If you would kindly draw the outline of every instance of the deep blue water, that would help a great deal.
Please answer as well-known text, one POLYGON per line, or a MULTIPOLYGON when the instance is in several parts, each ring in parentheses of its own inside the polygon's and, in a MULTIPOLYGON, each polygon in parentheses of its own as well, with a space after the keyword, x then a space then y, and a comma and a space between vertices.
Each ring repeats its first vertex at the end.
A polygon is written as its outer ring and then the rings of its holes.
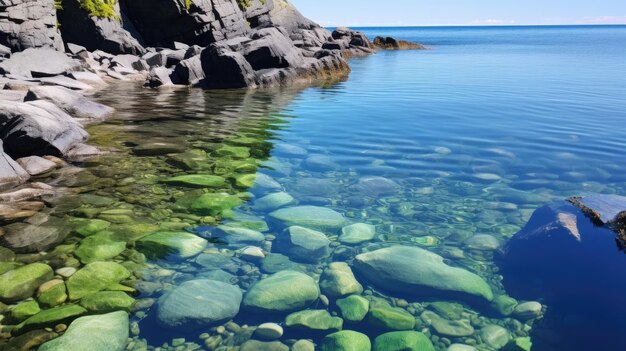
MULTIPOLYGON (((190 231, 211 236, 211 222, 173 204, 192 191, 159 183, 159 179, 178 174, 212 172, 232 178, 231 160, 215 165, 216 149, 224 144, 241 147, 240 137, 262 139, 262 143, 243 144, 262 167, 254 171, 272 177, 247 189, 252 199, 237 208, 234 221, 244 221, 241 212, 269 222, 268 211, 254 206, 255 199, 279 190, 289 193, 298 205, 314 205, 333 209, 354 221, 376 225, 376 237, 357 246, 338 243, 339 230, 324 232, 333 242, 333 253, 313 265, 289 256, 297 268, 317 279, 330 261, 352 262, 356 254, 391 245, 419 246, 445 257, 447 263, 483 277, 496 295, 509 295, 521 301, 532 300, 542 303, 547 323, 533 323, 466 304, 457 318, 473 326, 473 333, 455 337, 435 329, 422 315, 437 311, 432 301, 459 302, 442 295, 396 296, 356 275, 370 299, 405 309, 417 318, 416 330, 424 331, 440 351, 455 343, 472 344, 489 351, 481 332, 485 326, 498 325, 517 337, 531 336, 538 346, 541 339, 557 340, 557 350, 587 350, 582 338, 603 349, 614 349, 620 318, 592 314, 608 307, 593 300, 626 293, 620 283, 594 290, 593 272, 577 266, 581 274, 565 261, 551 261, 547 256, 528 257, 529 262, 544 262, 560 275, 581 279, 579 286, 539 284, 541 272, 516 272, 514 276, 503 276, 495 261, 496 247, 504 247, 514 234, 520 231, 537 208, 570 196, 597 193, 626 195, 626 167, 623 156, 626 145, 626 26, 484 27, 362 28, 369 36, 384 35, 426 44, 431 50, 381 52, 369 57, 351 60, 352 72, 346 81, 308 88, 251 92, 149 91, 135 86, 99 92, 98 99, 117 108, 117 118, 93 128, 94 142, 116 147, 122 152, 86 166, 106 181, 92 192, 117 199, 115 206, 131 211, 136 221, 171 227, 187 223, 196 228, 190 231), (157 141, 169 145, 161 152, 140 155, 136 148, 157 141), (193 149, 197 160, 182 167, 178 148, 193 149), (590 294, 573 294, 571 301, 552 294, 585 287, 590 294), (488 236, 488 242, 477 246, 474 235, 488 236), (519 288, 520 283, 535 288, 531 293, 519 288)), ((216 244, 200 256, 182 262, 152 262, 143 277, 166 290, 193 278, 225 276, 244 290, 273 271, 262 261, 207 265, 208 257, 229 260, 241 247, 216 244)), ((582 216, 578 216, 582 233, 596 236, 580 251, 586 260, 602 254, 603 260, 594 260, 601 281, 612 282, 606 266, 620 267, 626 257, 616 249, 612 232, 596 228, 582 216)), ((181 336, 199 343, 201 331, 218 338, 227 346, 239 345, 233 335, 216 336, 216 328, 186 333, 164 331, 154 324, 154 306, 132 316, 142 329, 135 338, 155 347, 181 336)), ((284 315, 258 315, 244 309, 234 319, 240 325, 254 326, 264 322, 284 323, 284 315)), ((262 245, 267 254, 284 253, 270 243, 281 230, 271 222, 262 245)), ((366 323, 345 326, 366 333, 372 340, 381 333, 366 323)), ((286 333, 282 340, 303 336, 319 343, 325 333, 286 333)), ((339 313, 332 298, 328 307, 316 302, 315 307, 339 313)), ((163 290, 157 289, 138 298, 158 299, 163 290)), ((532 350, 550 350, 546 345, 532 350)))

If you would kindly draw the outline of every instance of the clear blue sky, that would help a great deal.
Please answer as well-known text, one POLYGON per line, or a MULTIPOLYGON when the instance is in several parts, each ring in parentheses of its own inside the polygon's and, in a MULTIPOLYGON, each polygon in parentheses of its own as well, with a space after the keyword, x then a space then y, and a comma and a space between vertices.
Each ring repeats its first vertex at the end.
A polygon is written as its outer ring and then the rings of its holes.
POLYGON ((371 0, 290 0, 304 15, 325 26, 343 25, 348 26, 396 26, 419 25, 501 25, 558 24, 626 24, 626 0, 428 0, 385 0, 381 1, 371 0))

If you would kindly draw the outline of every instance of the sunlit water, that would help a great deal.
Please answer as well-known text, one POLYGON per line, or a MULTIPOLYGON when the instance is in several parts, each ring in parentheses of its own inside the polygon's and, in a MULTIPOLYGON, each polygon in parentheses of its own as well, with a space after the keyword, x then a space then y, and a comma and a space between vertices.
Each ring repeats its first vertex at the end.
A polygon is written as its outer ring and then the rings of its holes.
MULTIPOLYGON (((493 259, 495 247, 477 249, 470 239, 478 233, 492 236, 500 247, 522 228, 536 207, 571 196, 592 193, 625 194, 624 156, 626 127, 626 27, 520 27, 511 28, 365 28, 367 35, 387 35, 430 45, 431 50, 380 53, 351 61, 352 73, 346 81, 303 89, 249 92, 151 91, 125 82, 97 94, 98 100, 117 109, 114 119, 90 128, 93 143, 111 151, 108 155, 84 163, 85 171, 59 178, 82 194, 52 213, 71 223, 84 218, 103 218, 113 223, 109 230, 119 233, 130 231, 128 249, 115 261, 132 261, 136 277, 148 283, 138 288, 139 309, 131 317, 136 324, 130 349, 171 345, 179 337, 204 349, 238 346, 250 337, 250 327, 266 322, 284 323, 284 314, 258 314, 242 309, 225 331, 213 324, 196 330, 176 331, 163 329, 155 321, 156 299, 174 286, 200 277, 225 280, 246 290, 265 275, 287 268, 302 271, 317 279, 330 262, 352 262, 356 254, 392 245, 419 246, 445 257, 446 263, 476 273, 487 281, 496 295, 508 294, 493 259), (253 205, 255 199, 282 190, 295 199, 292 205, 313 205, 333 209, 346 216, 348 223, 365 223, 377 226, 374 239, 354 246, 338 242, 339 230, 324 231, 331 240, 332 254, 316 263, 303 263, 301 259, 276 255, 285 253, 270 244, 283 229, 268 219, 268 212, 253 205), (264 232, 266 240, 257 244, 270 256, 258 262, 227 258, 246 245, 226 244, 214 239, 202 255, 182 260, 144 260, 134 254, 132 240, 158 230, 185 230, 210 239, 218 222, 245 222, 264 232), (189 207, 185 199, 222 191, 232 194, 248 192, 234 211, 198 214, 189 207), (228 182, 216 189, 192 189, 160 182, 168 177, 195 173, 224 175, 228 182), (270 176, 248 189, 241 175, 254 173, 270 176), (239 148, 224 151, 224 145, 239 148)), ((469 322, 475 331, 464 336, 442 335, 421 317, 425 311, 444 312, 431 303, 448 298, 439 296, 398 296, 374 286, 357 274, 369 300, 402 308, 417 317, 415 329, 426 333, 439 351, 456 342, 476 346, 480 350, 491 350, 480 328, 498 324, 515 337, 529 336, 532 322, 501 315, 488 308, 467 304, 452 318, 469 322)), ((319 342, 328 332, 286 330, 283 342, 303 338, 319 342)), ((343 327, 367 333, 372 340, 382 332, 365 322, 343 327)), ((334 297, 328 307, 317 301, 310 308, 327 309, 337 315, 334 297)), ((79 242, 79 236, 70 235, 68 242, 79 242)))

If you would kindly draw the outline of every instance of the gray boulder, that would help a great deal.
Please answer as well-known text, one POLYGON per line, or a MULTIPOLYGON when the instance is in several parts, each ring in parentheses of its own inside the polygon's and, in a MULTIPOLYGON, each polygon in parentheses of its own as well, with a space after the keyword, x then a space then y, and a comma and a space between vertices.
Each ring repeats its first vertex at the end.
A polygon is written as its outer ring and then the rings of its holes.
POLYGON ((30 156, 22 158, 16 160, 17 163, 32 176, 40 175, 48 172, 56 168, 58 166, 53 162, 38 156, 30 156))
POLYGON ((204 74, 206 78, 205 82, 208 88, 233 88, 256 87, 256 78, 254 70, 250 64, 241 53, 232 51, 228 46, 222 43, 217 43, 211 45, 204 50, 201 55, 201 63, 204 74))
POLYGON ((69 57, 63 53, 49 48, 32 48, 13 54, 10 59, 0 62, 0 73, 9 74, 28 78, 35 77, 50 77, 64 74, 79 70, 81 66, 80 62, 69 57))
POLYGON ((394 246, 361 254, 355 257, 354 266, 357 271, 376 287, 393 292, 415 296, 422 296, 427 295, 440 296, 445 294, 464 301, 480 303, 493 300, 493 293, 490 286, 479 276, 464 269, 450 266, 446 264, 441 256, 417 247, 399 246, 394 246))
POLYGON ((319 25, 303 16, 295 7, 286 0, 274 0, 274 7, 269 14, 271 23, 278 26, 284 27, 292 37, 302 33, 303 30, 310 30, 315 28, 319 28, 319 25))
POLYGON ((176 84, 190 85, 194 85, 200 82, 205 78, 200 57, 200 55, 197 55, 182 61, 177 64, 174 69, 173 82, 176 84))
POLYGON ((48 47, 58 50, 63 50, 63 43, 60 35, 57 29, 57 19, 54 1, 22 0, 2 0, 0 3, 0 44, 8 47, 14 52, 24 50, 28 48, 48 47))
POLYGON ((164 328, 180 330, 188 332, 230 320, 238 314, 242 298, 242 291, 236 286, 218 281, 201 279, 186 282, 174 288, 165 294, 158 300, 157 321, 164 328))
POLYGON ((115 2, 114 8, 117 18, 106 18, 91 16, 86 10, 82 8, 80 0, 62 0, 61 4, 63 8, 58 14, 62 36, 65 41, 84 46, 89 51, 101 50, 113 54, 126 54, 141 55, 145 50, 140 43, 143 40, 137 34, 133 27, 129 33, 124 27, 132 26, 129 20, 121 14, 118 2, 115 2))
POLYGON ((103 120, 112 115, 114 109, 110 107, 94 102, 86 98, 82 95, 67 88, 55 86, 42 86, 31 88, 26 96, 25 101, 43 100, 51 102, 58 106, 64 111, 74 117, 89 120, 103 120))
POLYGON ((253 40, 244 45, 244 49, 243 54, 254 70, 258 70, 272 68, 278 68, 299 67, 304 65, 304 59, 301 51, 297 49, 286 35, 277 28, 271 27, 259 30, 251 36, 253 40))
POLYGON ((28 180, 29 176, 27 172, 16 162, 9 156, 4 153, 3 144, 2 140, 0 138, 0 190, 10 188, 18 185, 28 180))
POLYGON ((249 310, 256 312, 271 313, 282 313, 291 312, 303 309, 309 306, 319 298, 320 293, 318 285, 311 277, 306 274, 289 270, 284 270, 270 276, 257 282, 246 292, 243 302, 243 306, 249 310))
POLYGON ((146 86, 153 88, 165 86, 172 86, 173 84, 171 77, 173 71, 165 67, 153 67, 149 72, 146 82, 146 86))
POLYGON ((88 133, 70 116, 53 104, 47 101, 32 101, 23 103, 9 102, 0 102, 0 137, 4 142, 4 149, 7 154, 14 158, 36 155, 42 156, 47 155, 62 156, 74 145, 86 141, 88 133))

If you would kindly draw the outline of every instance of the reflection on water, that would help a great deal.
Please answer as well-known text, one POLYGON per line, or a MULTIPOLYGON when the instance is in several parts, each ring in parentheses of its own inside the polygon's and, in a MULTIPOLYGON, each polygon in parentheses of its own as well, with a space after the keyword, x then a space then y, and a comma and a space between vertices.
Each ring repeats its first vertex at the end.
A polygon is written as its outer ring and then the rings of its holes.
MULTIPOLYGON (((588 193, 623 193, 625 179, 622 162, 625 102, 623 88, 623 53, 598 38, 610 37, 623 42, 625 28, 572 28, 568 30, 543 28, 525 29, 523 38, 508 29, 388 29, 395 37, 428 43, 436 49, 417 52, 386 52, 353 61, 352 79, 334 85, 298 90, 236 92, 190 90, 158 92, 125 83, 97 94, 97 100, 118 109, 114 119, 90 128, 93 142, 111 153, 84 162, 84 169, 66 168, 49 181, 69 188, 65 197, 51 201, 50 217, 64 221, 48 225, 64 229, 63 244, 45 258, 54 268, 79 267, 102 260, 120 263, 138 279, 124 277, 99 290, 123 290, 135 297, 128 350, 162 349, 181 350, 288 350, 306 350, 307 338, 329 351, 334 340, 323 337, 339 329, 355 330, 368 336, 376 350, 391 350, 390 345, 413 338, 440 350, 527 350, 532 330, 551 331, 565 309, 574 319, 585 315, 568 305, 553 306, 558 315, 546 327, 536 328, 536 320, 549 311, 554 300, 544 290, 531 294, 502 284, 508 281, 494 261, 496 253, 524 226, 535 209, 552 201, 588 193), (582 35, 591 39, 584 43, 567 41, 562 38, 582 35), (416 330, 417 334, 386 334, 391 330, 416 330), (281 341, 262 345, 250 339, 281 341)), ((353 345, 362 345, 362 336, 343 334, 353 345)), ((507 278, 531 278, 529 272, 507 278)))

